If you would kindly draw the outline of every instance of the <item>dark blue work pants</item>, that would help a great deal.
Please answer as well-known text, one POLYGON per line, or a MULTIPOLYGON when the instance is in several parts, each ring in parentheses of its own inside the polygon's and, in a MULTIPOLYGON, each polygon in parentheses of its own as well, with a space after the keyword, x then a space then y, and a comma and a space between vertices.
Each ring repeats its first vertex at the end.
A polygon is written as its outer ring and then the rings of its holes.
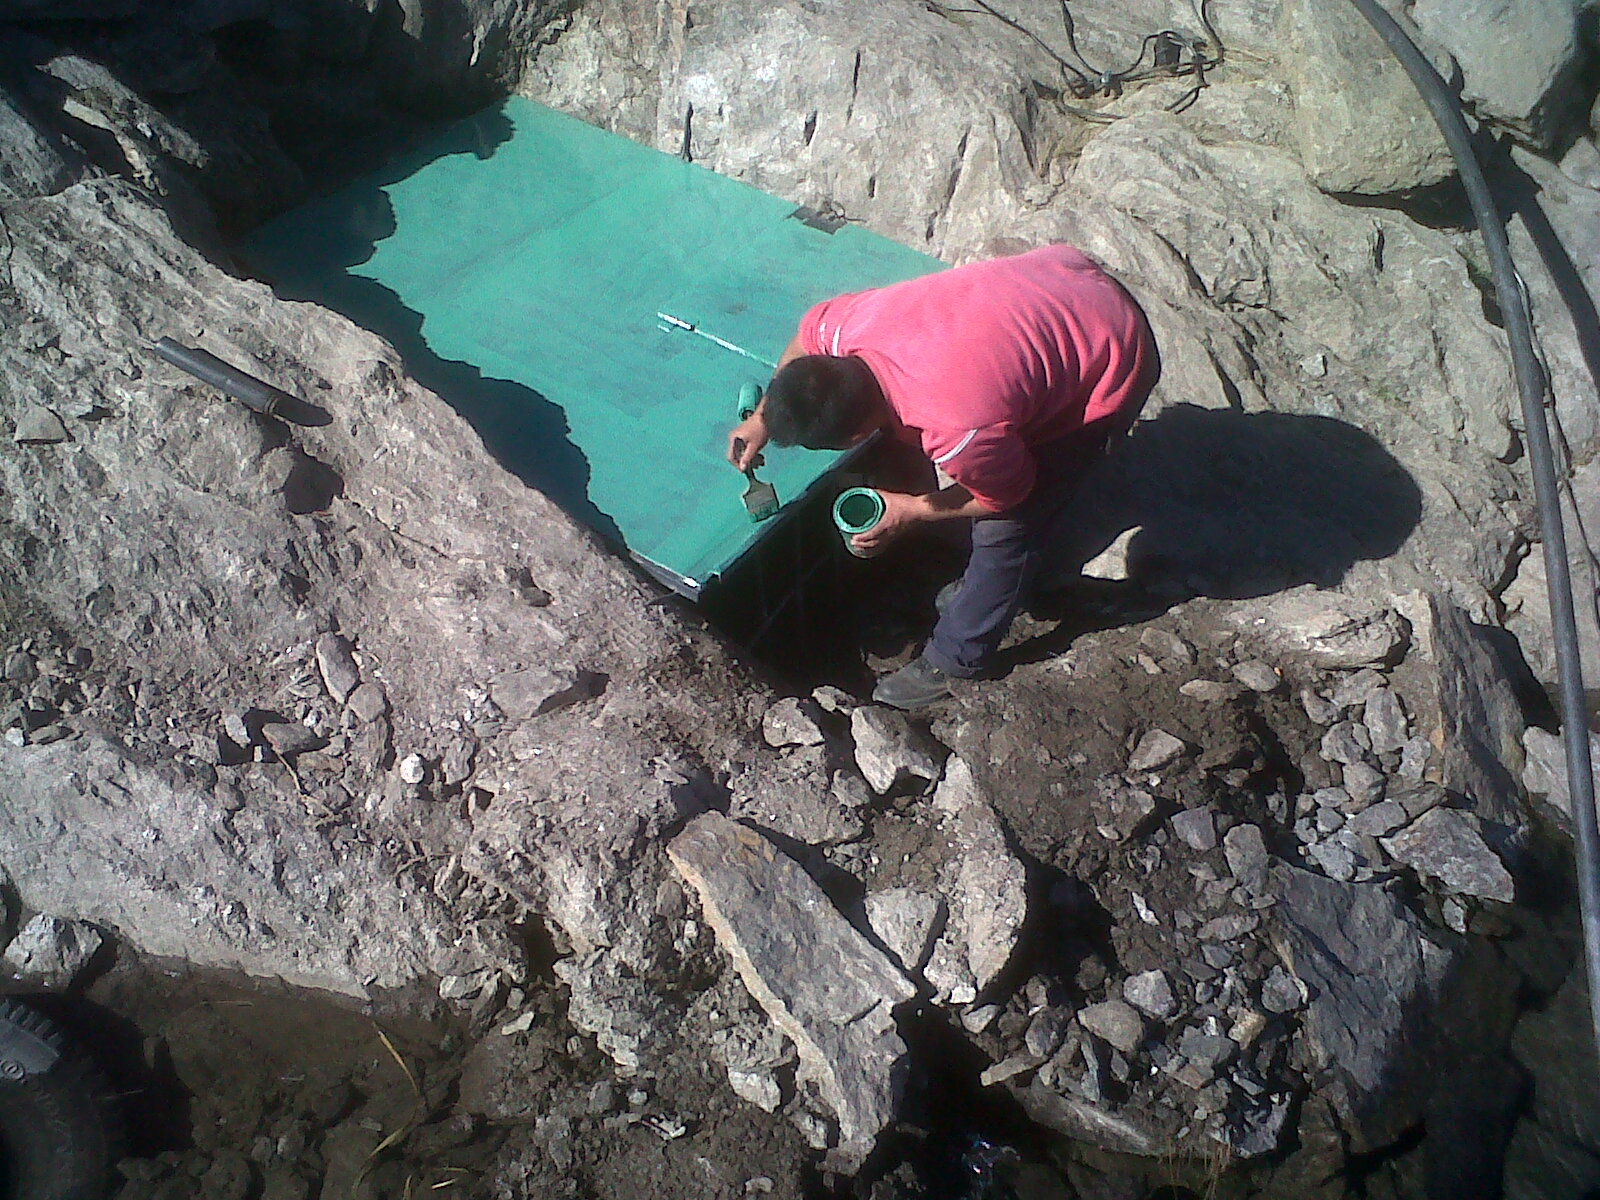
POLYGON ((1033 489, 1022 503, 1002 514, 972 520, 971 552, 960 588, 939 619, 923 653, 930 662, 950 676, 973 679, 985 670, 1026 598, 1037 571, 1045 539, 1076 492, 1086 471, 1104 450, 1114 430, 1101 422, 1036 448, 1037 476, 1033 489))

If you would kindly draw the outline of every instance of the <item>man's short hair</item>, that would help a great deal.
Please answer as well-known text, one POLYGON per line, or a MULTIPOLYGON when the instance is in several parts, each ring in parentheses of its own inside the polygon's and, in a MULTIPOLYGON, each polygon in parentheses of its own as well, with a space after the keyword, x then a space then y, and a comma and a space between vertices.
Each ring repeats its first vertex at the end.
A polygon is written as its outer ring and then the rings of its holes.
POLYGON ((771 441, 778 446, 802 446, 813 449, 847 449, 873 416, 873 384, 866 366, 850 358, 822 355, 806 355, 791 360, 774 375, 762 407, 763 419, 771 441))

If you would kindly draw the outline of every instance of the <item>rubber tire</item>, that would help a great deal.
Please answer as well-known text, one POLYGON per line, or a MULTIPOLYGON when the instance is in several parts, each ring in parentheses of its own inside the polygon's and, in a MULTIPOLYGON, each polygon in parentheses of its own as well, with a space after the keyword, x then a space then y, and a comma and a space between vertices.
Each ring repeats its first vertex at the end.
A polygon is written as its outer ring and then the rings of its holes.
POLYGON ((15 1080, 0 1076, 0 1200, 105 1200, 123 1140, 110 1087, 89 1059, 69 1046, 54 1024, 33 1009, 11 1000, 0 999, 0 1048, 8 1036, 41 1039, 60 1055, 47 1070, 15 1080))

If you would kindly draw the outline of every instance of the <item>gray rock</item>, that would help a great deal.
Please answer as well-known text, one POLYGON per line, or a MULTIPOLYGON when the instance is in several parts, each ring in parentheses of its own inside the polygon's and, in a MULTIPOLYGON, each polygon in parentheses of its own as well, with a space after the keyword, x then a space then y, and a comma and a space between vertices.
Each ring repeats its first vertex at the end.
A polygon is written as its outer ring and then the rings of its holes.
POLYGON ((961 1006, 970 1003, 998 977, 1010 961, 1028 913, 1025 866, 1011 853, 998 818, 979 792, 968 762, 952 755, 930 805, 950 843, 960 850, 939 869, 939 884, 949 915, 923 973, 939 1001, 961 1006))
POLYGON ((1515 899, 1515 883, 1501 860, 1483 839, 1480 822, 1472 813, 1437 806, 1426 812, 1402 830, 1381 840, 1382 846, 1392 857, 1451 892, 1510 903, 1515 899))
POLYGON ((942 903, 937 897, 906 887, 897 887, 867 894, 865 902, 865 912, 869 926, 900 966, 912 972, 920 971, 931 951, 934 931, 943 909, 942 903))
POLYGON ((1169 823, 1175 835, 1192 849, 1201 852, 1215 849, 1219 843, 1214 812, 1208 805, 1196 808, 1181 810, 1170 818, 1169 823))
POLYGON ((478 748, 476 743, 469 739, 459 738, 451 741, 440 763, 439 776, 442 783, 450 787, 458 787, 467 781, 473 773, 478 748))
POLYGON ((1322 757, 1328 761, 1345 765, 1366 762, 1370 752, 1360 741, 1365 729, 1346 720, 1332 727, 1321 739, 1320 750, 1322 757))
POLYGON ((831 756, 823 745, 788 748, 774 763, 769 755, 737 770, 729 780, 729 815, 811 845, 823 846, 853 841, 863 833, 863 813, 874 797, 855 772, 830 773, 831 756))
POLYGON ((51 410, 39 405, 33 405, 24 410, 18 419, 13 432, 13 441, 20 444, 53 444, 67 441, 69 437, 66 427, 58 416, 51 410))
POLYGON ((261 727, 261 738, 278 755, 290 757, 326 746, 328 740, 300 722, 266 722, 261 727))
POLYGON ((1359 761, 1345 766, 1341 773, 1343 789, 1349 797, 1351 810, 1358 810, 1375 803, 1382 798, 1386 785, 1386 778, 1383 773, 1366 762, 1359 761))
POLYGON ((1344 713, 1364 705, 1386 687, 1386 677, 1379 671, 1368 668, 1351 673, 1339 681, 1329 699, 1344 713))
POLYGON ((27 985, 53 991, 69 989, 103 945, 104 939, 96 927, 84 922, 67 920, 41 912, 24 925, 6 948, 3 960, 9 971, 27 985))
MULTIPOLYGON (((1542 796, 1561 813, 1570 829, 1572 804, 1563 738, 1536 727, 1528 727, 1523 736, 1523 745, 1526 757, 1521 777, 1523 785, 1530 793, 1542 796)), ((1589 738, 1591 768, 1594 774, 1596 794, 1600 794, 1600 734, 1590 733, 1589 738)))
POLYGON ((343 703, 360 684, 360 673, 355 661, 349 641, 340 635, 331 632, 322 634, 317 640, 315 647, 315 656, 324 683, 329 693, 336 700, 343 703))
POLYGON ((1392 800, 1384 800, 1369 807, 1353 816, 1348 823, 1348 828, 1357 835, 1381 838, 1404 825, 1410 818, 1402 805, 1392 800))
POLYGON ((1303 1008, 1308 998, 1306 987, 1300 980, 1280 965, 1275 965, 1268 973, 1261 986, 1261 1003, 1270 1012, 1279 1015, 1298 1011, 1303 1008))
POLYGON ((1428 1066, 1421 1056, 1428 1043, 1415 1015, 1429 1006, 1448 964, 1423 937, 1421 927, 1399 899, 1376 884, 1344 883, 1285 866, 1274 873, 1281 898, 1275 912, 1281 934, 1277 943, 1291 974, 1306 985, 1307 1004, 1300 1022, 1316 1065, 1335 1070, 1324 1091, 1345 1119, 1367 1139, 1380 1139, 1413 1118, 1404 1097, 1428 1066))
POLYGON ((1236 664, 1232 668, 1232 673, 1237 681, 1246 688, 1259 693, 1270 693, 1282 686, 1283 680, 1276 670, 1260 659, 1250 659, 1236 664))
POLYGON ((1443 47, 1462 65, 1462 97, 1482 117, 1538 149, 1547 149, 1583 115, 1573 83, 1584 69, 1585 55, 1579 36, 1579 0, 1519 0, 1515 5, 1488 0, 1417 0, 1409 12, 1419 29, 1443 47))
POLYGON ((769 1017, 795 1045, 800 1057, 799 1078, 814 1085, 838 1122, 840 1138, 833 1157, 839 1164, 859 1165, 895 1112, 906 1049, 895 1030, 893 1008, 915 996, 915 989, 897 969, 850 926, 808 875, 762 836, 713 812, 696 817, 668 846, 669 858, 699 895, 708 921, 749 991, 769 1017))
POLYGON ((15 99, 0 90, 0 144, 6 147, 7 153, 0 161, 0 201, 26 200, 58 193, 75 181, 79 173, 78 156, 63 146, 59 138, 34 123, 15 99))
POLYGON ((14 651, 6 657, 4 669, 4 679, 8 682, 27 685, 39 677, 35 664, 31 656, 21 651, 14 651))
POLYGON ((347 702, 347 710, 360 721, 366 723, 373 722, 384 716, 388 709, 387 697, 382 686, 369 682, 360 684, 350 693, 347 702))
POLYGON ((1403 748, 1410 733, 1409 722, 1398 694, 1389 688, 1381 688, 1366 701, 1363 719, 1369 735, 1373 752, 1380 755, 1395 754, 1403 748))
POLYGON ((1240 688, 1234 684, 1204 679, 1195 679, 1180 685, 1179 692, 1187 697, 1209 704, 1214 704, 1230 702, 1240 694, 1240 688))
POLYGON ((1150 828, 1157 809, 1157 802, 1152 794, 1142 789, 1130 787, 1117 778, 1109 776, 1096 781, 1090 798, 1098 832, 1108 839, 1121 842, 1142 834, 1150 828))
POLYGON ((1219 1068, 1231 1060, 1238 1052, 1239 1047, 1229 1038, 1222 1034, 1209 1032, 1199 1027, 1189 1027, 1182 1031, 1177 1044, 1177 1051, 1197 1073, 1202 1085, 1214 1078, 1219 1068))
POLYGON ((1193 648, 1183 638, 1169 630, 1151 624, 1140 633, 1139 644, 1152 652, 1159 659, 1168 664, 1191 665, 1195 662, 1195 654, 1193 648))
POLYGON ((1037 1069, 1043 1060, 1031 1054, 1017 1054, 987 1067, 979 1074, 980 1085, 986 1087, 993 1086, 1037 1069))
POLYGON ((1309 719, 1315 724, 1325 727, 1331 726, 1339 720, 1341 715, 1339 707, 1310 689, 1303 689, 1300 694, 1301 704, 1309 719))
POLYGON ((593 691, 591 681, 580 672, 570 667, 528 668, 494 677, 489 686, 489 693, 495 704, 512 720, 525 720, 568 707, 590 697, 593 691))
POLYGON ((913 727, 905 714, 883 706, 860 706, 850 713, 855 762, 875 793, 884 794, 902 780, 910 778, 932 781, 939 779, 940 765, 926 737, 913 727))
POLYGON ((1291 0, 1282 8, 1288 78, 1295 98, 1295 132, 1299 153, 1313 182, 1330 193, 1384 194, 1438 183, 1452 173, 1452 161, 1438 129, 1403 68, 1364 20, 1350 20, 1350 13, 1308 0, 1291 0), (1350 79, 1362 80, 1360 89, 1350 89, 1350 79))
POLYGON ((402 782, 411 785, 421 784, 428 776, 428 761, 420 754, 413 753, 402 757, 398 765, 398 773, 402 782))
POLYGON ((1072 1023, 1073 1013, 1068 1009, 1052 1006, 1041 1009, 1029 1023, 1024 1035, 1024 1046, 1027 1052, 1041 1062, 1053 1055, 1062 1044, 1072 1023))
POLYGON ((1142 773, 1155 771, 1169 765, 1187 753, 1188 747, 1182 740, 1160 729, 1153 729, 1143 735, 1131 754, 1127 765, 1130 772, 1142 773))
POLYGON ((1311 587, 1301 587, 1262 600, 1243 603, 1228 611, 1229 620, 1243 633, 1258 640, 1279 655, 1294 654, 1324 668, 1355 668, 1386 663, 1401 652, 1406 640, 1394 611, 1367 600, 1311 587))
POLYGON ((806 746, 822 745, 826 737, 815 717, 816 702, 786 697, 776 701, 762 717, 762 734, 768 745, 778 747, 793 745, 806 746))
POLYGON ((1179 1006, 1166 975, 1162 970, 1154 969, 1130 976, 1124 981, 1122 989, 1124 998, 1144 1015, 1156 1021, 1167 1021, 1177 1014, 1179 1006))
POLYGON ((1265 883, 1267 870, 1270 860, 1260 829, 1255 825, 1246 823, 1235 826, 1226 833, 1223 840, 1225 857, 1230 871, 1248 890, 1255 891, 1265 883))
POLYGON ((1276 1094, 1252 1104, 1242 1105, 1230 1112, 1224 1133, 1227 1145, 1239 1158, 1247 1160, 1268 1154, 1277 1149, 1283 1139, 1293 1098, 1286 1094, 1276 1094))
POLYGON ((1310 843, 1306 847, 1308 857, 1331 879, 1348 882, 1356 878, 1358 868, 1362 863, 1355 848, 1347 838, 1333 836, 1323 840, 1310 843))
POLYGON ((1084 1007, 1076 1016, 1084 1029, 1126 1054, 1133 1054, 1143 1042, 1146 1030, 1143 1018, 1131 1004, 1121 1000, 1112 999, 1084 1007))
POLYGON ((1229 913, 1212 919, 1204 924, 1196 934, 1203 941, 1218 942, 1232 942, 1255 930, 1259 926, 1260 920, 1254 913, 1229 913))

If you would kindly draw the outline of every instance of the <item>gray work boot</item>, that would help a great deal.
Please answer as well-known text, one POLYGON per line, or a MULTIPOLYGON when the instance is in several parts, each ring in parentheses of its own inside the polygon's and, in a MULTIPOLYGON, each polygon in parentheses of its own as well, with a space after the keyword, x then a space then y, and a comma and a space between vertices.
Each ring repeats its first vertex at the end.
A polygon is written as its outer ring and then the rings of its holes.
POLYGON ((950 695, 950 677, 924 657, 920 656, 909 664, 881 678, 874 689, 872 699, 876 702, 904 710, 912 710, 927 706, 950 695))

